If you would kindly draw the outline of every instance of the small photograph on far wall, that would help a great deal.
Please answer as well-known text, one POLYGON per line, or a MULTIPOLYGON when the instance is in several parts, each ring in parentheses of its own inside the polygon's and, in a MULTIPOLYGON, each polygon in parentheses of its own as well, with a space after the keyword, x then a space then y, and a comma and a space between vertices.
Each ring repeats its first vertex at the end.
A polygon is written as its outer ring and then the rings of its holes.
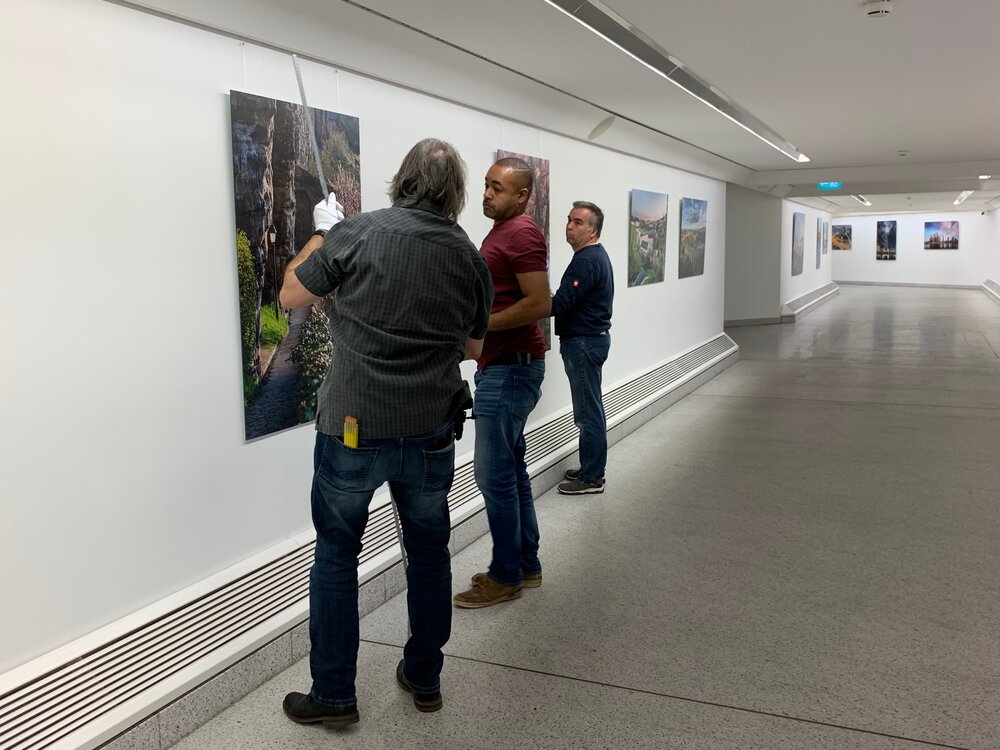
POLYGON ((820 269, 821 265, 821 257, 823 249, 823 227, 824 223, 822 218, 817 218, 816 247, 816 269, 820 269))
POLYGON ((924 250, 959 250, 959 221, 947 221, 945 222, 924 222, 924 250))
POLYGON ((829 249, 830 241, 830 221, 823 221, 823 230, 822 253, 827 254, 829 249))
POLYGON ((881 260, 896 261, 896 221, 892 220, 890 221, 878 221, 877 226, 876 249, 876 260, 881 260))
POLYGON ((852 225, 833 225, 832 230, 832 244, 833 250, 844 250, 848 251, 852 249, 852 225))
POLYGON ((681 204, 680 239, 679 244, 679 278, 703 275, 705 257, 707 214, 707 201, 682 197, 681 204))
POLYGON ((792 252, 791 257, 791 272, 792 276, 801 275, 803 271, 804 249, 805 214, 800 212, 794 212, 793 217, 792 252))
POLYGON ((628 287, 664 282, 664 277, 668 201, 669 195, 634 189, 631 194, 628 277, 628 287))

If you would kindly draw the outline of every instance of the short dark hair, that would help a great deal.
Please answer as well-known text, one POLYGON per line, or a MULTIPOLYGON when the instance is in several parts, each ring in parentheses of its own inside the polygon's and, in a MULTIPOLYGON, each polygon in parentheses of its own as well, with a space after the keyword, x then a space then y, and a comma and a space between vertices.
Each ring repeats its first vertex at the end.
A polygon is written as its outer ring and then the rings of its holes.
POLYGON ((533 191, 534 185, 534 170, 532 166, 522 159, 515 157, 506 157, 496 161, 494 165, 508 168, 512 170, 514 174, 514 182, 517 190, 527 188, 529 199, 533 191))
POLYGON ((449 143, 429 137, 415 144, 404 158, 390 185, 389 196, 393 203, 401 199, 415 203, 424 200, 431 202, 441 210, 443 215, 452 222, 456 222, 465 205, 466 195, 466 165, 454 147, 449 143))
POLYGON ((589 220, 589 225, 596 233, 599 238, 603 227, 604 216, 603 212, 596 204, 584 201, 575 201, 572 208, 579 209, 585 209, 591 211, 591 216, 589 220))

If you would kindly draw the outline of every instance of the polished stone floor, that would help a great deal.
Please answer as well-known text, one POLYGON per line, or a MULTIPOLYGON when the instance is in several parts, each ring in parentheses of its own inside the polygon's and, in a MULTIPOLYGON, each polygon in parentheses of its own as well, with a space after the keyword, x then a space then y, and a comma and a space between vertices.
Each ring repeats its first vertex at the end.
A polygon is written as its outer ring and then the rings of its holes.
MULTIPOLYGON (((359 666, 360 724, 344 731, 294 725, 280 713, 283 693, 308 688, 308 662, 296 664, 176 746, 185 750, 240 748, 562 748, 849 749, 1000 748, 1000 307, 975 290, 845 286, 838 297, 795 324, 730 330, 742 361, 612 448, 605 495, 566 498, 552 491, 538 499, 545 582, 516 601, 481 610, 456 610, 443 678, 444 711, 419 715, 392 678, 405 636, 404 601, 399 596, 365 619, 359 666)), ((454 558, 456 590, 488 561, 489 539, 481 539, 454 558)))

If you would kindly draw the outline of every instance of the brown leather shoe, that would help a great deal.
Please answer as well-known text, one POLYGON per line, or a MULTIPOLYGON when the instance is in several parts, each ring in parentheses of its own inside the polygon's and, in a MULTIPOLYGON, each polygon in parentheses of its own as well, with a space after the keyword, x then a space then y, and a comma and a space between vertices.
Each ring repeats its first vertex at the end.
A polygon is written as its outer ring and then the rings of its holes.
POLYGON ((420 692, 416 691, 406 678, 403 671, 404 661, 400 660, 396 669, 396 679, 399 686, 403 689, 412 694, 414 706, 421 712, 434 712, 440 710, 443 705, 443 699, 440 690, 429 692, 420 692))
POLYGON ((497 582, 486 573, 473 576, 473 585, 469 590, 455 595, 454 602, 457 607, 466 608, 480 608, 519 598, 521 594, 522 585, 510 586, 497 582))
POLYGON ((542 586, 542 572, 540 571, 536 573, 525 573, 523 576, 523 582, 522 584, 523 588, 536 588, 542 586))
MULTIPOLYGON (((523 576, 522 587, 523 589, 540 587, 542 584, 542 571, 535 573, 525 573, 523 576)), ((484 581, 489 577, 487 573, 478 573, 473 575, 471 580, 474 585, 478 585, 484 581)))

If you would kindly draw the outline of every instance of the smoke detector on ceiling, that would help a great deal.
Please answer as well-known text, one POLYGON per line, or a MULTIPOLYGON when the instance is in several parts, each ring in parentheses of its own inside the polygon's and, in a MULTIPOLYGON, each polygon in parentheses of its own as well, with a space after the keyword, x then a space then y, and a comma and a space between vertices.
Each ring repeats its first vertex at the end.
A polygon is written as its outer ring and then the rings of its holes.
POLYGON ((864 4, 864 9, 867 16, 871 18, 880 18, 888 16, 891 13, 893 4, 891 0, 866 0, 864 4))

